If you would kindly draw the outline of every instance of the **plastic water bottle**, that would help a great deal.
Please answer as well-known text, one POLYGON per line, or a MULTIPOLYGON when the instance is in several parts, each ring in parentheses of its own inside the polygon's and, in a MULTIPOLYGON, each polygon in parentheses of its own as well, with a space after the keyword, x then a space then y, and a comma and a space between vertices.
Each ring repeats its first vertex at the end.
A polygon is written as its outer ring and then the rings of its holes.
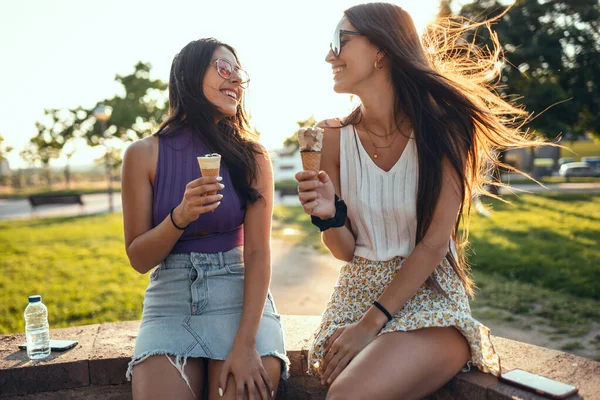
POLYGON ((29 296, 29 303, 24 312, 27 349, 27 354, 30 359, 37 360, 45 358, 49 356, 51 352, 50 345, 50 340, 47 307, 42 303, 40 295, 29 296))

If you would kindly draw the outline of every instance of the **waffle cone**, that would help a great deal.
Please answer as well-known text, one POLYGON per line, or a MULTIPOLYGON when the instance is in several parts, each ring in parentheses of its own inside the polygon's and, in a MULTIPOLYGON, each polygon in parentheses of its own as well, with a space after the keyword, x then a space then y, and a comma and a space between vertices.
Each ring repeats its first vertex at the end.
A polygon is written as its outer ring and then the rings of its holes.
POLYGON ((301 153, 302 164, 304 170, 310 170, 318 172, 320 169, 321 151, 306 151, 301 153))
MULTIPOLYGON (((203 168, 205 169, 201 169, 201 174, 204 178, 206 176, 211 176, 218 177, 220 173, 220 169, 218 168, 203 168)), ((214 191, 213 191, 206 192, 206 195, 214 195, 218 192, 214 191)))

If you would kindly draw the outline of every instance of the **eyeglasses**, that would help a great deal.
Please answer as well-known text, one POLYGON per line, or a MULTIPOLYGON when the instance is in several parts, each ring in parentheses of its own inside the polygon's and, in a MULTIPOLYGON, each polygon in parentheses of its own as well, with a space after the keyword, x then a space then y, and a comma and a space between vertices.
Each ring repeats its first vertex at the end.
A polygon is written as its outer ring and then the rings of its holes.
POLYGON ((342 30, 336 30, 331 43, 330 44, 330 49, 332 50, 333 54, 336 58, 339 58, 342 48, 341 41, 342 43, 342 35, 346 35, 363 36, 363 34, 359 32, 354 31, 342 30))
POLYGON ((238 67, 234 67, 228 60, 221 58, 217 58, 215 61, 216 68, 219 75, 223 78, 227 80, 231 79, 234 72, 238 76, 240 80, 240 84, 242 88, 247 89, 250 81, 249 75, 243 70, 238 67))

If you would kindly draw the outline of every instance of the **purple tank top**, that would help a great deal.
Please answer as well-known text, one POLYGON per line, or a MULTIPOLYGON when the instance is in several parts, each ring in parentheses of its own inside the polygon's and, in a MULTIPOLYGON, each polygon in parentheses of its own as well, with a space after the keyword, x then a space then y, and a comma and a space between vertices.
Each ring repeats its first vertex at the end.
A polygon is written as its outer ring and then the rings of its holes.
MULTIPOLYGON (((172 209, 181 203, 187 183, 202 176, 196 157, 212 152, 197 135, 192 134, 192 130, 183 128, 170 135, 158 135, 159 143, 158 161, 153 189, 153 226, 160 224, 169 214, 172 209)), ((214 211, 200 215, 198 219, 190 224, 173 248, 170 254, 195 252, 212 253, 227 251, 243 244, 243 223, 245 215, 241 200, 233 186, 229 172, 221 162, 221 183, 226 187, 218 193, 224 195, 221 204, 214 211)))

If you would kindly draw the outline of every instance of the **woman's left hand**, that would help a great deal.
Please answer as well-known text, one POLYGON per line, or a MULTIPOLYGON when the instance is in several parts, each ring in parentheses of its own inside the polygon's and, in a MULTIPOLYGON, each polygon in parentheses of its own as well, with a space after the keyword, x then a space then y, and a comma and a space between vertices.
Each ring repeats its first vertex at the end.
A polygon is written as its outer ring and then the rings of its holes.
POLYGON ((237 387, 233 388, 236 392, 236 400, 242 400, 246 398, 246 389, 249 400, 268 400, 274 398, 274 390, 270 379, 263 365, 259 354, 254 346, 239 345, 235 343, 231 352, 225 361, 219 379, 219 389, 225 392, 227 388, 227 381, 230 374, 234 377, 237 387))
POLYGON ((321 371, 325 371, 322 376, 321 380, 322 384, 330 385, 345 368, 356 355, 372 342, 376 335, 358 323, 353 323, 337 329, 325 345, 326 354, 322 362, 321 371))

